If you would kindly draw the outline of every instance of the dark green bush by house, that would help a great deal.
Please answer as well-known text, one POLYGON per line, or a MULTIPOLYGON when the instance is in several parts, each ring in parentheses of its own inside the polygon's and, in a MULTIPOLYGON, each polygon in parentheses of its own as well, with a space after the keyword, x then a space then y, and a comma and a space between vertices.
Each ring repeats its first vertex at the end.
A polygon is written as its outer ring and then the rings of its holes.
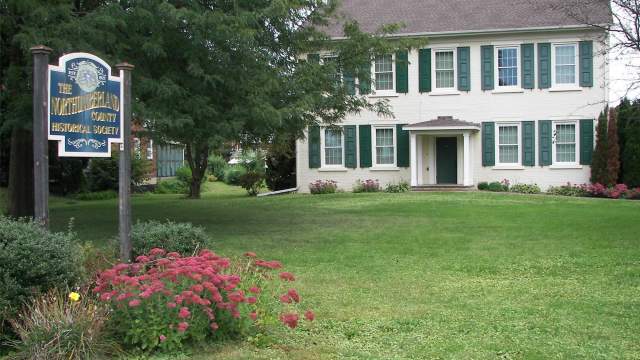
POLYGON ((229 166, 226 159, 220 155, 214 154, 208 157, 208 168, 209 172, 215 176, 217 180, 222 181, 224 180, 225 171, 229 166))
POLYGON ((0 327, 6 326, 5 321, 12 317, 21 306, 31 297, 56 287, 72 286, 78 281, 82 273, 82 259, 81 252, 75 243, 74 235, 70 233, 54 233, 46 230, 35 222, 23 220, 17 221, 0 216, 0 320, 0 327))
POLYGON ((500 182, 492 182, 488 184, 487 189, 488 191, 497 192, 504 192, 508 191, 508 185, 506 185, 500 182))
MULTIPOLYGON (((118 169, 119 157, 117 152, 110 158, 97 158, 91 159, 87 173, 87 178, 88 188, 90 192, 94 192, 108 190, 118 190, 118 169)), ((133 157, 131 163, 132 170, 131 177, 132 186, 138 186, 149 179, 151 164, 149 160, 133 157)))
POLYGON ((240 165, 230 165, 225 171, 224 178, 224 182, 229 185, 234 185, 238 186, 241 185, 241 177, 246 173, 246 169, 240 165))
POLYGON ((203 228, 195 226, 189 223, 177 223, 169 221, 164 223, 156 221, 150 221, 146 222, 139 222, 132 227, 131 237, 132 241, 132 250, 134 257, 147 253, 154 248, 161 248, 170 252, 174 251, 184 255, 190 255, 197 249, 202 247, 209 242, 209 238, 205 233, 203 228))
POLYGON ((396 183, 391 183, 387 184, 384 191, 388 193, 402 193, 407 192, 410 190, 410 186, 408 182, 406 181, 400 181, 399 183, 395 184, 396 183))
POLYGON ((478 191, 479 190, 485 191, 488 190, 489 186, 488 182, 480 182, 477 187, 478 187, 478 191))

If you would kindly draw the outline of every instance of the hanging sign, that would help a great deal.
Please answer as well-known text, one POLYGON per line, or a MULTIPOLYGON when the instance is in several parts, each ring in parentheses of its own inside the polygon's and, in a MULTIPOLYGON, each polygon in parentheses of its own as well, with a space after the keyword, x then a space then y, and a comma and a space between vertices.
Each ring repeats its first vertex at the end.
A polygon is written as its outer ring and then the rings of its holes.
POLYGON ((110 67, 106 62, 94 55, 86 53, 70 53, 59 58, 58 66, 49 65, 48 87, 49 91, 48 112, 48 138, 59 142, 58 156, 65 157, 111 157, 111 143, 122 143, 123 99, 123 85, 120 77, 112 76, 110 67))

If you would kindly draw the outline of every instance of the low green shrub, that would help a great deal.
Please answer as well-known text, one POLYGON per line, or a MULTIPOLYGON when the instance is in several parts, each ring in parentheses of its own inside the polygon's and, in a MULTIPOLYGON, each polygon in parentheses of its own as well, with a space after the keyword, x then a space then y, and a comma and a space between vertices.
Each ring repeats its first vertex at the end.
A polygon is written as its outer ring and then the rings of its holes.
MULTIPOLYGON (((106 190, 118 191, 118 182, 119 156, 118 152, 114 152, 112 157, 108 158, 94 158, 90 161, 86 176, 89 191, 94 192, 106 190)), ((131 162, 131 182, 133 186, 138 186, 148 180, 152 164, 149 160, 132 157, 131 162)))
POLYGON ((236 164, 238 165, 232 165, 228 167, 225 171, 224 176, 224 182, 229 185, 233 185, 240 186, 241 184, 241 180, 242 176, 246 174, 246 170, 242 165, 236 164))
POLYGON ((265 172, 265 162, 261 152, 257 151, 255 152, 248 152, 242 155, 240 166, 244 169, 244 173, 239 178, 239 183, 247 192, 251 196, 256 196, 264 185, 266 173, 265 172))
POLYGON ((184 183, 185 184, 190 184, 192 180, 192 172, 189 166, 182 166, 177 169, 176 168, 176 173, 175 175, 177 180, 184 183))
POLYGON ((410 186, 408 182, 404 181, 400 181, 400 182, 396 184, 392 183, 387 184, 385 188, 385 192, 390 193, 400 193, 407 192, 410 190, 410 186))
POLYGON ((483 191, 487 191, 489 188, 489 183, 487 182, 480 182, 477 187, 479 191, 480 190, 483 191))
POLYGON ((214 154, 208 157, 208 169, 210 173, 214 175, 216 179, 220 180, 224 180, 226 170, 229 166, 226 160, 221 155, 214 154))
POLYGON ((331 194, 337 192, 337 182, 332 180, 318 180, 309 184, 310 194, 331 194))
POLYGON ((491 182, 490 184, 489 182, 487 189, 488 191, 497 192, 504 192, 508 191, 508 186, 500 182, 491 182))
POLYGON ((83 201, 106 200, 110 199, 114 199, 118 197, 118 192, 111 190, 103 190, 105 191, 77 193, 74 197, 75 199, 83 201))
POLYGON ((183 182, 173 178, 171 179, 167 179, 159 181, 154 191, 155 193, 160 194, 184 194, 188 193, 189 187, 183 182))
POLYGON ((203 228, 187 223, 179 223, 168 221, 164 223, 152 220, 145 222, 139 222, 133 225, 131 233, 132 251, 134 257, 143 254, 147 253, 154 248, 163 248, 170 252, 177 252, 183 254, 191 254, 198 249, 209 243, 210 239, 203 228))
POLYGON ((553 195, 566 196, 579 197, 586 196, 590 193, 586 190, 584 186, 576 185, 569 183, 565 184, 567 185, 557 186, 552 186, 547 189, 547 194, 553 195))
POLYGON ((381 191, 381 188, 378 180, 368 179, 364 181, 358 180, 357 180, 353 190, 354 193, 373 192, 377 192, 381 191))
POLYGON ((10 322, 19 339, 8 342, 15 352, 11 354, 10 359, 41 359, 64 360, 105 359, 120 355, 121 351, 117 344, 106 335, 106 325, 109 313, 109 307, 95 301, 92 295, 74 293, 80 297, 76 299, 65 292, 53 290, 45 294, 37 297, 26 305, 18 317, 10 322))
POLYGON ((510 192, 526 194, 537 194, 541 193, 541 191, 540 187, 536 184, 514 184, 516 185, 512 185, 509 189, 510 192))
POLYGON ((32 296, 43 293, 57 286, 62 287, 74 285, 82 276, 82 259, 81 252, 75 241, 75 236, 71 233, 56 233, 47 231, 36 222, 25 220, 13 220, 0 216, 0 320, 0 327, 7 325, 1 323, 14 316, 21 305, 28 301, 32 296))

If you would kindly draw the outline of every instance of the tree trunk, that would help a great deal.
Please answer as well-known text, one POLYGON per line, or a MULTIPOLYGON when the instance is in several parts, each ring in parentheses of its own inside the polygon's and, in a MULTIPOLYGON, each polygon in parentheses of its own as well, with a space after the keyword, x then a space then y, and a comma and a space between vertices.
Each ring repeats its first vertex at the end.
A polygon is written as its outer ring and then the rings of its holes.
POLYGON ((10 162, 8 193, 8 214, 13 217, 34 217, 34 211, 33 155, 32 133, 28 130, 15 127, 12 132, 11 139, 10 162))
POLYGON ((192 177, 190 187, 189 198, 195 199, 199 199, 201 194, 201 186, 203 178, 207 168, 209 147, 207 145, 191 144, 186 144, 185 154, 192 173, 192 177))

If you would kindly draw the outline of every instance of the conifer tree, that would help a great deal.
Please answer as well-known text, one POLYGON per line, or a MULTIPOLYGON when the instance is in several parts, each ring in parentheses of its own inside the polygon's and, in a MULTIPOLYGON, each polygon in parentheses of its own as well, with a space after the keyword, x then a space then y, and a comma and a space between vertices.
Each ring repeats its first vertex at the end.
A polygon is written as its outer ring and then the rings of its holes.
POLYGON ((624 152, 622 155, 623 161, 625 165, 622 179, 625 184, 630 187, 640 187, 640 101, 636 100, 631 106, 633 111, 630 114, 625 129, 625 141, 624 152))
POLYGON ((619 177, 620 163, 619 159, 620 155, 618 141, 618 134, 616 120, 616 113, 615 109, 610 109, 609 113, 607 139, 607 173, 605 185, 612 186, 616 184, 619 177))
POLYGON ((591 176, 590 180, 593 184, 597 183, 604 184, 607 182, 607 155, 608 151, 607 142, 607 136, 608 124, 607 119, 608 109, 606 109, 599 115, 596 133, 596 143, 591 168, 591 176))
POLYGON ((631 101, 625 97, 621 101, 616 110, 617 114, 618 141, 620 153, 620 167, 618 183, 622 183, 623 182, 622 178, 624 173, 624 157, 626 141, 626 127, 629 119, 632 115, 633 111, 633 107, 631 101))

